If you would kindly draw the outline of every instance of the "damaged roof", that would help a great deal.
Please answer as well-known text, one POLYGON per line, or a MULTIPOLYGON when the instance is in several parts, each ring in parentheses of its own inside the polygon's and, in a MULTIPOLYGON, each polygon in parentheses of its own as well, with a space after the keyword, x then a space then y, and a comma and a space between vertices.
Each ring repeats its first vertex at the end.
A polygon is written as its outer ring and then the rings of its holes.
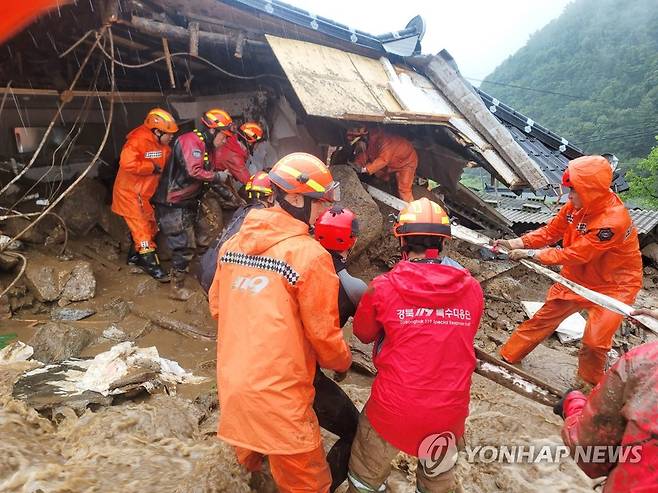
MULTIPOLYGON (((559 186, 562 175, 567 167, 569 160, 575 159, 584 155, 583 151, 569 142, 566 138, 562 137, 483 91, 477 88, 477 92, 489 110, 503 125, 509 132, 513 138, 524 150, 528 155, 541 169, 551 186, 559 186)), ((613 180, 613 191, 622 192, 628 190, 629 186, 622 173, 615 173, 613 180)))

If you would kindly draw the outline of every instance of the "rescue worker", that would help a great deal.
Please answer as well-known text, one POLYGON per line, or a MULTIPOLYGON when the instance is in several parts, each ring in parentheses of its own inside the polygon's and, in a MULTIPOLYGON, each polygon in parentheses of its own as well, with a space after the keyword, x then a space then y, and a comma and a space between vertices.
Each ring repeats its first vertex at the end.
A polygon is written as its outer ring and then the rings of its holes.
MULTIPOLYGON (((656 491, 658 487, 658 370, 658 342, 652 342, 637 347, 626 353, 612 366, 588 397, 579 391, 569 391, 554 408, 554 412, 565 419, 562 434, 563 441, 569 448, 579 467, 591 478, 608 476, 603 489, 603 493, 636 492, 647 492, 656 491), (587 460, 587 446, 606 447, 606 456, 601 460, 587 460), (576 454, 578 447, 585 447, 580 455, 576 454)), ((644 310, 640 312, 658 319, 658 312, 652 313, 644 310)))
POLYGON ((370 398, 361 414, 349 464, 349 491, 362 493, 384 491, 384 483, 391 470, 391 460, 401 451, 421 459, 416 474, 418 491, 433 493, 461 490, 453 471, 457 458, 457 443, 461 442, 468 413, 471 379, 475 366, 474 340, 482 315, 484 304, 482 289, 470 273, 448 257, 441 258, 445 240, 451 238, 450 218, 439 205, 425 198, 410 203, 401 211, 393 232, 400 242, 402 260, 389 272, 375 278, 362 298, 353 321, 354 333, 364 343, 374 342, 373 361, 378 371, 373 384, 370 398), (448 452, 441 464, 431 464, 433 446, 427 446, 428 440, 434 444, 435 439, 444 440, 448 452))
POLYGON ((387 132, 380 128, 369 130, 366 126, 351 128, 347 133, 347 137, 355 151, 354 163, 358 172, 376 176, 386 181, 390 181, 392 176, 395 176, 399 198, 407 202, 413 201, 412 187, 418 162, 417 154, 412 144, 406 138, 387 132))
POLYGON ((166 167, 171 151, 169 144, 178 127, 173 116, 168 112, 159 108, 154 108, 148 112, 143 124, 131 131, 128 135, 120 156, 119 167, 113 189, 112 211, 123 217, 130 231, 130 246, 127 263, 131 265, 136 265, 160 282, 169 282, 169 277, 160 264, 154 239, 157 233, 157 228, 154 211, 150 201, 155 192, 162 174, 166 167))
POLYGON ((329 253, 309 235, 309 227, 326 208, 339 199, 339 185, 333 179, 329 170, 317 157, 304 153, 292 153, 278 161, 268 175, 274 186, 276 204, 272 208, 251 210, 239 231, 221 247, 215 276, 209 293, 210 313, 218 320, 217 379, 221 413, 217 436, 235 447, 239 462, 251 472, 260 470, 264 456, 268 456, 273 479, 281 492, 327 492, 331 484, 330 471, 325 457, 317 418, 312 408, 314 397, 313 382, 317 366, 340 372, 346 371, 351 363, 351 355, 338 324, 337 304, 326 302, 338 297, 338 282, 329 253))
POLYGON ((239 127, 237 132, 227 139, 226 144, 220 147, 215 150, 215 163, 218 170, 224 170, 229 172, 234 179, 244 185, 248 182, 250 175, 247 166, 247 161, 252 153, 254 145, 263 139, 264 132, 258 123, 254 122, 246 122, 239 127))
POLYGON ((222 184, 228 176, 226 172, 215 170, 212 156, 215 149, 223 145, 231 134, 229 128, 233 119, 222 109, 211 109, 203 114, 200 128, 181 135, 176 139, 167 171, 164 175, 153 198, 158 224, 165 237, 172 254, 172 264, 171 275, 172 281, 170 297, 179 300, 186 300, 193 294, 185 286, 185 279, 189 264, 193 257, 196 244, 194 227, 204 183, 222 184))
MULTIPOLYGON (((637 231, 621 199, 611 190, 612 168, 603 156, 584 156, 570 161, 562 180, 564 186, 570 189, 569 200, 546 226, 512 240, 496 240, 493 245, 507 248, 511 259, 532 258, 544 265, 562 265, 562 276, 595 291, 611 296, 631 305, 642 285, 642 266, 637 231), (562 248, 548 247, 562 240, 562 248)), ((582 310, 589 311, 579 356, 578 371, 574 385, 580 388, 587 388, 597 384, 603 376, 608 351, 611 349, 613 337, 621 323, 623 316, 589 302, 557 282, 549 290, 545 304, 532 318, 519 326, 500 350, 501 358, 510 363, 518 363, 543 340, 550 336, 565 318, 582 310)))
POLYGON ((200 259, 200 270, 198 276, 198 281, 206 293, 208 292, 212 283, 214 277, 217 264, 218 253, 222 245, 239 230, 247 215, 251 210, 271 207, 274 203, 274 197, 271 182, 269 178, 268 173, 261 171, 251 177, 245 186, 245 190, 247 197, 247 204, 235 211, 230 222, 222 233, 210 246, 200 259))
MULTIPOLYGON (((353 441, 356 434, 359 416, 358 410, 347 394, 331 379, 317 368, 314 382, 315 394, 313 408, 318 418, 320 426, 339 437, 328 453, 327 458, 330 467, 332 479, 331 492, 335 491, 347 478, 349 460, 353 441)), ((350 275, 347 270, 347 260, 349 253, 357 240, 358 232, 358 222, 355 214, 349 209, 336 206, 320 215, 314 226, 314 237, 332 256, 335 271, 339 279, 338 307, 340 327, 344 327, 350 317, 354 315, 358 304, 367 286, 362 280, 350 275)), ((333 377, 340 382, 347 374, 338 374, 333 377)))

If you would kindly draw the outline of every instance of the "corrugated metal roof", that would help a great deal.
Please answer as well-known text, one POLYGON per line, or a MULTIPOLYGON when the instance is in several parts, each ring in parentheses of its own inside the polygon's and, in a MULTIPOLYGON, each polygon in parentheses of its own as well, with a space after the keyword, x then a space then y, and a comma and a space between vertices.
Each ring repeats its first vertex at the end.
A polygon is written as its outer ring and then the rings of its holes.
POLYGON ((658 210, 636 209, 629 209, 629 212, 640 234, 646 234, 652 231, 658 224, 658 210))
POLYGON ((543 211, 535 212, 515 209, 501 208, 497 208, 498 211, 515 224, 523 223, 526 224, 545 224, 555 214, 543 211))

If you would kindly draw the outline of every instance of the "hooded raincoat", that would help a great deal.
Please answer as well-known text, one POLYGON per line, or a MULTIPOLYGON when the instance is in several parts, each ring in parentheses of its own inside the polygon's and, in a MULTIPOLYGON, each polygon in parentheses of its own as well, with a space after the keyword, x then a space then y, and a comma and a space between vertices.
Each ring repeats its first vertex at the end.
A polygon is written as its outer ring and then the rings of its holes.
POLYGON ((370 422, 379 435, 395 447, 411 455, 418 456, 420 444, 428 435, 450 431, 458 438, 462 436, 469 406, 471 378, 476 362, 473 343, 482 315, 484 303, 480 284, 464 269, 450 265, 402 261, 393 270, 374 279, 358 306, 353 322, 354 334, 365 343, 375 342, 373 361, 378 370, 365 411, 370 422))
POLYGON ((375 174, 387 180, 390 174, 396 174, 399 198, 408 202, 413 201, 412 187, 418 162, 417 154, 411 142, 403 137, 387 133, 380 129, 374 129, 369 132, 369 137, 365 153, 358 154, 355 158, 356 163, 366 168, 367 174, 375 174))
POLYGON ((151 130, 145 125, 141 125, 129 133, 121 153, 119 167, 113 189, 112 211, 124 217, 129 227, 137 250, 154 247, 153 241, 157 230, 153 207, 150 201, 155 192, 172 150, 169 146, 161 144, 151 130))
POLYGON ((338 371, 346 371, 351 363, 351 356, 338 323, 338 282, 330 254, 308 234, 308 226, 276 206, 268 209, 251 210, 238 233, 224 243, 220 250, 216 273, 209 294, 211 314, 218 320, 217 377, 221 413, 218 436, 233 445, 264 454, 292 455, 314 451, 321 443, 320 428, 312 408, 314 397, 313 381, 317 365, 338 371))
POLYGON ((658 343, 654 342, 637 347, 627 353, 608 371, 598 387, 587 397, 577 391, 567 394, 564 405, 565 423, 562 432, 563 441, 571 450, 579 465, 587 475, 593 478, 608 475, 603 492, 608 493, 620 493, 624 492, 647 493, 656 491, 658 483, 658 370, 658 343), (607 453, 602 461, 587 461, 588 453, 593 454, 593 450, 581 449, 582 455, 576 455, 577 448, 593 445, 605 448, 607 453), (616 445, 622 447, 615 450, 616 445))
MULTIPOLYGON (((562 276, 593 290, 613 297, 631 305, 642 285, 642 264, 637 231, 621 199, 611 190, 612 170, 607 160, 600 156, 585 156, 569 162, 569 174, 574 189, 582 200, 582 208, 577 209, 570 200, 547 225, 522 237, 525 248, 541 248, 535 258, 545 265, 562 265, 562 276), (546 247, 562 240, 562 247, 546 247)), ((583 309, 588 309, 588 317, 579 358, 579 375, 587 382, 595 384, 602 378, 607 353, 611 347, 613 337, 622 320, 622 316, 589 302, 560 284, 554 284, 549 290, 545 304, 532 319, 520 325, 501 349, 503 358, 512 363, 518 362, 554 331, 563 319, 583 309)))

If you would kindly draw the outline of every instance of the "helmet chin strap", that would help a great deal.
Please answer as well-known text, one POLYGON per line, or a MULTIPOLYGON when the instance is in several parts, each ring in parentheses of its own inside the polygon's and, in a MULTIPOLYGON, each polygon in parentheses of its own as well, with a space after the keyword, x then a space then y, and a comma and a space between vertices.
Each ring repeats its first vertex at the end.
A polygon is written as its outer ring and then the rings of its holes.
POLYGON ((309 197, 303 196, 304 204, 302 207, 296 207, 282 197, 278 202, 282 209, 295 218, 305 223, 310 225, 311 205, 311 200, 309 197))

